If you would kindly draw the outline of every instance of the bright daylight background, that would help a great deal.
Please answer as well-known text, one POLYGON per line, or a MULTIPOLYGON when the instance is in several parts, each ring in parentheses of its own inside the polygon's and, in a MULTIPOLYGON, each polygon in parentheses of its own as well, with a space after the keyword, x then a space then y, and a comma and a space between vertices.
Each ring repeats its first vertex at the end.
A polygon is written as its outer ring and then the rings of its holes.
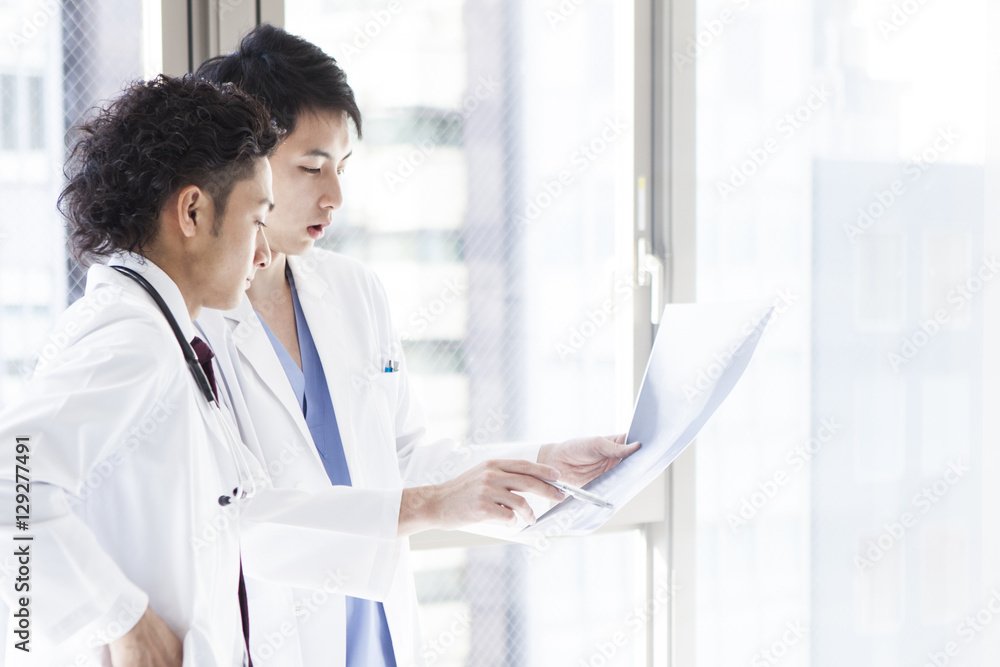
MULTIPOLYGON (((998 549, 997 356, 996 177, 987 182, 987 103, 996 76, 985 0, 697 0, 697 35, 673 45, 670 67, 697 73, 697 299, 766 299, 782 306, 743 382, 698 439, 696 565, 696 609, 678 609, 677 626, 696 635, 698 667, 996 665, 1000 644, 998 549)), ((618 186, 632 152, 633 14, 624 0, 562 0, 576 9, 553 21, 559 0, 442 0, 408 3, 371 29, 384 0, 286 0, 286 28, 320 45, 343 64, 365 117, 365 132, 348 169, 344 208, 323 245, 366 260, 382 276, 433 431, 470 443, 555 439, 625 430, 632 398, 622 368, 631 365, 631 318, 631 283, 616 271, 616 225, 630 226, 630 191, 618 186), (592 314, 609 297, 619 306, 607 321, 592 314)), ((54 202, 61 186, 65 130, 127 82, 157 72, 159 7, 130 0, 0 0, 0 404, 19 393, 44 346, 55 317, 81 293, 81 270, 68 260, 54 202)), ((543 551, 514 546, 420 549, 415 554, 429 664, 437 666, 646 665, 647 637, 636 617, 660 582, 646 581, 646 532, 639 525, 590 538, 558 541, 543 551), (599 650, 618 632, 627 638, 608 658, 599 650)))

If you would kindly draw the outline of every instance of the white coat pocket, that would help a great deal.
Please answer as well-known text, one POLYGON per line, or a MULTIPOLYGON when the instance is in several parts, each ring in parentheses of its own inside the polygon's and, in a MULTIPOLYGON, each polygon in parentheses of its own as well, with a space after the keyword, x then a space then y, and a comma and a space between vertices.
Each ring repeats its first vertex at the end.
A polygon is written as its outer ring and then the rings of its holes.
POLYGON ((399 485, 398 474, 398 461, 396 451, 396 417, 400 387, 400 372, 375 374, 359 393, 358 400, 352 402, 359 413, 353 421, 359 438, 358 446, 366 449, 366 454, 361 458, 365 460, 364 473, 369 483, 378 488, 391 488, 399 485), (384 479, 385 475, 389 471, 395 472, 394 479, 384 479))

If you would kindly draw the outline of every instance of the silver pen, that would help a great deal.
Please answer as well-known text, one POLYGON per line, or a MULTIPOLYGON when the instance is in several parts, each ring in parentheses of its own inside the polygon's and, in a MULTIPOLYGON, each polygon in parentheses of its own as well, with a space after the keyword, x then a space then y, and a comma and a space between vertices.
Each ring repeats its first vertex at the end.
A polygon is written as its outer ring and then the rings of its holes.
POLYGON ((603 508, 614 509, 614 505, 606 499, 584 490, 564 483, 560 481, 543 480, 549 484, 569 495, 583 501, 588 502, 603 508))

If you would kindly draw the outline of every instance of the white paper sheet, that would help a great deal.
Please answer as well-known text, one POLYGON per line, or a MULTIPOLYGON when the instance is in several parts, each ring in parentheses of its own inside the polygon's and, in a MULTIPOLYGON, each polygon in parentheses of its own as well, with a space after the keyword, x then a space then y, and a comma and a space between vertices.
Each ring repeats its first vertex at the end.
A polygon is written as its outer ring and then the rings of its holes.
POLYGON ((626 442, 642 442, 641 448, 609 472, 586 485, 585 489, 612 502, 615 509, 603 509, 575 498, 569 498, 542 515, 534 525, 523 529, 517 538, 526 539, 539 536, 588 534, 602 525, 669 466, 690 443, 731 391, 744 373, 774 308, 750 310, 745 306, 729 304, 671 304, 665 308, 643 379, 626 442))

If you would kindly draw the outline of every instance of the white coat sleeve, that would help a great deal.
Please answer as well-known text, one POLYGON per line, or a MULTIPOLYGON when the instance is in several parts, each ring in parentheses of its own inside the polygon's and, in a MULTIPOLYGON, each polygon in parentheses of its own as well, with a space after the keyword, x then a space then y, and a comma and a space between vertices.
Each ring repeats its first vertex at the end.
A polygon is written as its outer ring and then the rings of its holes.
POLYGON ((397 538, 400 493, 380 490, 338 486, 332 486, 321 491, 308 492, 285 488, 265 490, 252 500, 241 518, 241 542, 242 562, 245 575, 261 581, 314 589, 324 587, 327 592, 384 601, 391 587, 403 541, 397 538))
POLYGON ((248 579, 306 589, 324 588, 329 592, 382 601, 389 592, 403 543, 397 538, 401 488, 375 489, 333 486, 307 491, 285 487, 271 488, 270 471, 283 469, 287 463, 308 455, 314 443, 301 439, 296 428, 290 428, 280 454, 267 458, 255 425, 269 409, 277 409, 269 393, 268 404, 252 403, 242 388, 249 386, 250 378, 246 368, 239 363, 239 353, 230 330, 217 312, 202 312, 198 325, 216 353, 224 389, 221 393, 226 408, 234 418, 241 438, 249 450, 253 464, 260 464, 260 475, 268 481, 240 514, 242 569, 248 579))
POLYGON ((57 644, 74 638, 99 645, 121 637, 138 621, 135 609, 145 609, 149 599, 102 548, 86 523, 70 508, 71 498, 80 494, 95 465, 113 455, 125 439, 131 416, 137 415, 153 403, 168 380, 148 370, 148 347, 163 336, 154 326, 131 321, 104 326, 66 348, 30 381, 23 396, 6 407, 0 418, 0 505, 6 509, 0 516, 0 530, 7 545, 28 545, 30 578, 22 582, 20 562, 4 568, 0 595, 15 613, 21 597, 30 597, 31 631, 57 644), (15 523, 15 499, 28 488, 19 484, 26 474, 30 479, 30 517, 25 531, 15 523), (27 443, 27 474, 16 459, 16 443, 27 443), (13 541, 14 536, 33 536, 32 541, 13 541), (121 618, 134 619, 123 624, 121 618))
MULTIPOLYGON (((333 583, 341 594, 382 601, 393 581, 403 540, 396 539, 400 504, 400 490, 334 487, 311 493, 290 489, 276 489, 263 493, 252 501, 240 519, 244 574, 262 581, 312 588, 333 583)), ((413 486, 439 483, 491 458, 537 459, 538 445, 503 446, 499 448, 463 447, 448 439, 427 442, 424 418, 417 401, 410 394, 405 360, 401 361, 400 386, 393 417, 398 465, 404 486, 413 486)), ((381 347, 403 357, 394 337, 384 290, 374 274, 369 274, 370 304, 381 347)), ((240 433, 254 452, 255 434, 240 433)), ((223 372, 238 377, 242 371, 225 367, 223 372)))

